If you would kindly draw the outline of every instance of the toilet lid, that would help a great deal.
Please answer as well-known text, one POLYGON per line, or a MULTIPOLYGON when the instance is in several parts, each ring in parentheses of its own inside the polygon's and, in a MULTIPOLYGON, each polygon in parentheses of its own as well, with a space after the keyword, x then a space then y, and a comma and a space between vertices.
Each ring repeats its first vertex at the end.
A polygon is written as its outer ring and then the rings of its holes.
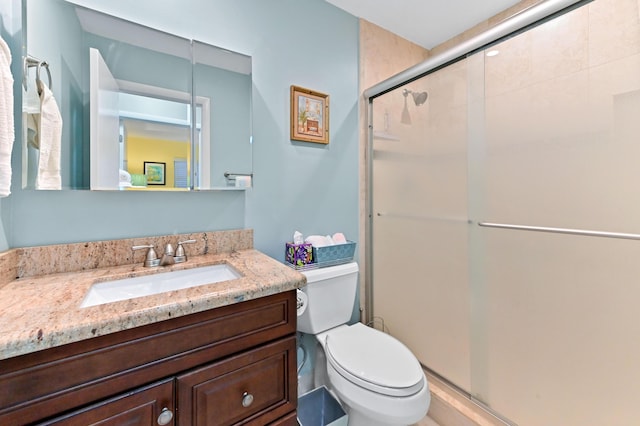
POLYGON ((408 396, 420 391, 424 385, 424 374, 418 361, 409 349, 395 338, 382 332, 358 323, 351 326, 341 327, 328 333, 326 339, 325 352, 330 363, 342 376, 353 383, 365 388, 382 394, 394 396, 408 396))

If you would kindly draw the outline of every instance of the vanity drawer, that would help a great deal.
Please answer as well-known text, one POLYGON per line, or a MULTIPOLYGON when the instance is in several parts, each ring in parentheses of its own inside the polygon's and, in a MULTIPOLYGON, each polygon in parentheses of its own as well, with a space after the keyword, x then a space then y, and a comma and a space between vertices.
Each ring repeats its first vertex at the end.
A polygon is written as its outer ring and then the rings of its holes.
MULTIPOLYGON (((82 426, 89 425, 112 426, 132 425, 143 426, 152 426, 158 424, 157 419, 166 412, 171 413, 175 412, 174 403, 174 383, 171 378, 110 399, 43 423, 39 423, 38 426, 82 426)), ((174 421, 169 421, 166 425, 174 425, 174 421)))
POLYGON ((295 410, 297 404, 296 351, 295 337, 291 337, 179 376, 177 380, 178 405, 180 409, 178 415, 178 425, 226 426, 240 424, 248 424, 265 425, 295 410))

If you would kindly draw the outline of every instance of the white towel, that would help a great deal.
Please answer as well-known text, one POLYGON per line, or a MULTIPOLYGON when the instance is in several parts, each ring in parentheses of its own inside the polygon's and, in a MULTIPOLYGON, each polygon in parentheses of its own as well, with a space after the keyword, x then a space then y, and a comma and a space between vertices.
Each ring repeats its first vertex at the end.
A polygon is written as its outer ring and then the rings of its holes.
POLYGON ((41 102, 41 111, 39 115, 39 122, 37 126, 39 139, 39 149, 38 174, 36 180, 36 189, 41 189, 56 190, 61 189, 61 185, 60 162, 61 152, 62 118, 57 104, 50 89, 43 82, 38 82, 41 102))
MULTIPOLYGON (((35 80, 27 85, 27 89, 22 91, 23 99, 23 103, 22 107, 24 124, 23 130, 28 145, 36 149, 39 149, 39 137, 38 133, 39 117, 41 105, 40 95, 38 93, 35 80)), ((28 75, 25 77, 28 79, 28 75)))
POLYGON ((11 178, 11 157, 15 133, 14 127, 13 94, 13 77, 11 73, 11 53, 9 48, 5 41, 0 37, 0 197, 5 197, 10 194, 11 178))

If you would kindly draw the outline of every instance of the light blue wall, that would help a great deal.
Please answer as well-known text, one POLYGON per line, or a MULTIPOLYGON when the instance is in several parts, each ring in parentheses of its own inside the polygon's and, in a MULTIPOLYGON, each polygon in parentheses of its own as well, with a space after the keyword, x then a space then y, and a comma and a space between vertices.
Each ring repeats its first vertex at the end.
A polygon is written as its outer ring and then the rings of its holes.
POLYGON ((209 159, 211 170, 211 186, 216 187, 226 186, 225 172, 229 171, 237 173, 250 173, 252 169, 251 121, 252 76, 207 65, 196 65, 194 73, 195 94, 211 99, 209 117, 211 124, 211 152, 209 159))
MULTIPOLYGON (((207 229, 254 228, 256 248, 278 259, 283 259, 284 244, 295 231, 326 234, 340 231, 357 242, 358 219, 358 20, 321 0, 166 0, 160 8, 155 0, 75 0, 79 4, 90 7, 169 32, 241 52, 253 57, 254 188, 246 192, 163 193, 66 191, 59 192, 21 191, 15 178, 13 194, 0 205, 5 231, 10 246, 14 247, 197 231, 207 229), (294 142, 289 139, 289 87, 293 84, 330 94, 330 142, 328 146, 294 142)), ((19 165, 19 157, 14 152, 14 164, 19 165)))
MULTIPOLYGON (((74 13, 70 11, 73 7, 64 8, 60 7, 59 3, 48 0, 29 0, 27 11, 29 27, 33 29, 51 28, 51 22, 56 22, 57 31, 48 31, 45 37, 30 37, 34 33, 29 29, 26 39, 29 44, 29 54, 40 59, 46 59, 51 69, 56 71, 51 73, 53 91, 60 110, 63 117, 67 117, 67 122, 71 121, 71 117, 81 117, 83 103, 82 86, 82 58, 80 54, 82 47, 82 31, 79 23, 74 13), (51 51, 60 53, 53 55, 51 51)), ((68 125, 63 126, 62 132, 61 155, 61 182, 63 188, 77 188, 82 187, 82 178, 76 178, 83 173, 75 167, 83 165, 72 162, 72 146, 81 146, 83 141, 81 120, 76 127, 68 125)), ((37 150, 32 149, 28 182, 28 188, 35 188, 35 183, 37 171, 37 150)), ((31 68, 29 74, 29 82, 35 88, 35 69, 31 68)), ((48 77, 43 69, 40 76, 46 81, 48 77)), ((15 53, 14 57, 19 59, 21 54, 15 53)))
MULTIPOLYGON (((0 2, 0 35, 10 48, 12 53, 12 63, 11 70, 14 76, 21 75, 21 69, 20 52, 22 36, 21 27, 21 4, 20 0, 5 0, 0 2)), ((11 243, 10 238, 12 206, 12 202, 11 197, 0 199, 0 252, 5 251, 11 247, 11 243)), ((19 117, 21 113, 21 100, 20 87, 21 83, 20 78, 14 78, 14 92, 17 94, 14 97, 14 116, 19 117)), ((15 143, 12 157, 13 181, 17 181, 16 172, 16 168, 19 161, 19 146, 15 143)), ((21 139, 21 129, 19 125, 15 130, 16 141, 21 139)), ((15 190, 15 183, 11 188, 15 190)))
MULTIPOLYGON (((4 219, 1 215, 0 218, 0 252, 7 251, 5 250, 9 249, 9 245, 4 228, 4 219)), ((0 216, 2 213, 2 200, 0 200, 0 216)))

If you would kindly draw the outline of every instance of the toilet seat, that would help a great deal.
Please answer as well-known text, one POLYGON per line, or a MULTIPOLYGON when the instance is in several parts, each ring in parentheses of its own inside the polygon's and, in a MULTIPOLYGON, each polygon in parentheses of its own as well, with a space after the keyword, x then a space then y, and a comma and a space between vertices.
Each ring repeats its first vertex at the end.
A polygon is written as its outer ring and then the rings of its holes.
POLYGON ((399 397, 412 395, 420 391, 425 385, 424 373, 418 361, 409 349, 396 339, 391 336, 357 322, 355 325, 339 327, 327 333, 325 342, 325 352, 332 367, 343 377, 356 385, 380 394, 399 397))

